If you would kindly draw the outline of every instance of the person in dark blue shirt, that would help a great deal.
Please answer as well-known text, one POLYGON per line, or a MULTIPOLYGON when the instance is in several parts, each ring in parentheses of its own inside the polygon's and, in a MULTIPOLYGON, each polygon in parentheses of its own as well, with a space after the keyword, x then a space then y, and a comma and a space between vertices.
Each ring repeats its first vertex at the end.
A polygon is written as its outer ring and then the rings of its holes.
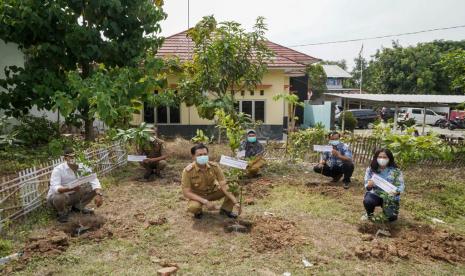
POLYGON ((337 182, 343 177, 344 188, 348 189, 351 181, 350 179, 353 173, 354 169, 354 165, 352 159, 352 153, 348 146, 344 143, 340 141, 340 134, 337 132, 331 132, 329 135, 329 144, 333 146, 333 150, 330 152, 326 152, 322 155, 322 159, 320 160, 319 164, 314 167, 314 171, 333 178, 332 182, 337 182))

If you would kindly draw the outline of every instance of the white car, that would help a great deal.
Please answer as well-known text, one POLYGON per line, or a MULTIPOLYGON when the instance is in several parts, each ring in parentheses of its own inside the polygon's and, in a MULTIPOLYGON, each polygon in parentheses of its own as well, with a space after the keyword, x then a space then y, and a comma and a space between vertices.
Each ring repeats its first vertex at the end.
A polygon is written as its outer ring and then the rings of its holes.
MULTIPOLYGON (((399 113, 399 121, 404 121, 414 117, 415 120, 417 125, 421 125, 423 122, 424 115, 423 113, 424 109, 422 108, 402 108, 399 113)), ((434 110, 426 109, 426 112, 425 123, 429 125, 435 125, 436 122, 440 119, 445 119, 445 116, 440 115, 433 111, 434 110)))

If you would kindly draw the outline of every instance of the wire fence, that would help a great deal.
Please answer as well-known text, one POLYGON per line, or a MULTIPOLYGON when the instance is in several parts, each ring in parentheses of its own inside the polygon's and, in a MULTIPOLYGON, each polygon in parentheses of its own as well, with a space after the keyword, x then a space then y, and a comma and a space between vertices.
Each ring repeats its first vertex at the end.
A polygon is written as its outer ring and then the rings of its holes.
MULTIPOLYGON (((64 161, 62 157, 21 171, 15 176, 9 178, 5 177, 0 179, 0 231, 7 221, 14 221, 37 209, 45 203, 45 198, 48 191, 51 174, 54 167, 60 164, 64 161)), ((127 153, 124 144, 116 142, 109 146, 85 151, 86 158, 91 162, 93 171, 98 175, 102 176, 127 163, 127 153)))

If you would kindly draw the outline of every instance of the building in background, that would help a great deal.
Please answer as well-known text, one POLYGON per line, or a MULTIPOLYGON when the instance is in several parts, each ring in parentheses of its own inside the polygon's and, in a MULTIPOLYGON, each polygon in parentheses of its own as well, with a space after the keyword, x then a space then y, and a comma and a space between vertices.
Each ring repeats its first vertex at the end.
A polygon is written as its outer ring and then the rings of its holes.
MULTIPOLYGON (((234 91, 238 104, 238 111, 249 114, 253 120, 259 120, 264 122, 258 131, 259 136, 274 139, 280 139, 289 122, 288 106, 282 99, 278 101, 272 100, 275 95, 292 92, 291 85, 297 78, 305 78, 306 65, 320 61, 318 59, 274 43, 267 40, 267 46, 276 54, 268 66, 268 71, 264 76, 261 84, 253 91, 234 91)), ((144 113, 134 115, 133 123, 137 124, 143 122, 156 124, 160 135, 170 137, 179 136, 190 138, 194 136, 197 129, 201 129, 209 133, 213 133, 215 125, 213 121, 200 118, 195 106, 187 107, 183 102, 177 107, 159 107, 155 108, 144 105, 144 113)), ((186 36, 187 32, 185 31, 166 38, 157 55, 164 58, 176 56, 182 61, 187 61, 191 57, 194 43, 186 36)), ((169 88, 176 88, 179 79, 178 75, 168 75, 168 84, 169 88)), ((306 81, 304 87, 298 88, 307 93, 306 81)), ((154 91, 154 93, 162 93, 162 91, 154 91)))

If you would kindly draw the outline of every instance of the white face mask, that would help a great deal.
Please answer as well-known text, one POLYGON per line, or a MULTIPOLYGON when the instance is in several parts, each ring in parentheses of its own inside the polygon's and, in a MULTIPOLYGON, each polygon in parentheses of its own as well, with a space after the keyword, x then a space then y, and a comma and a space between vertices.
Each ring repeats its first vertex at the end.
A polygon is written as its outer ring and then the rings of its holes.
POLYGON ((379 165, 379 166, 383 167, 387 166, 388 162, 389 164, 389 159, 379 158, 377 158, 377 162, 379 165))

